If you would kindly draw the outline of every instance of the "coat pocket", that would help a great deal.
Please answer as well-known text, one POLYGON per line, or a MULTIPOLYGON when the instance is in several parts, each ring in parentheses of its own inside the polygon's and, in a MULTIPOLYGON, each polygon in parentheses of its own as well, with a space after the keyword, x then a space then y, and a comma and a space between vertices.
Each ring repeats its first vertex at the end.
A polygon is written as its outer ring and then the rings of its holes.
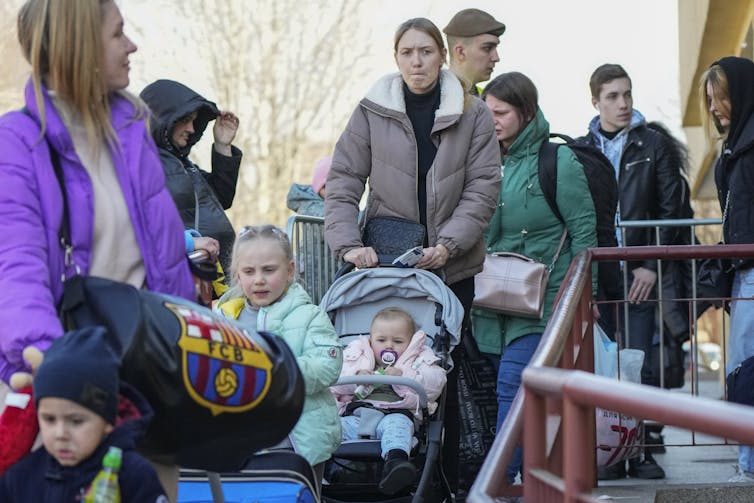
POLYGON ((626 163, 624 167, 625 170, 634 169, 640 169, 649 166, 652 161, 650 157, 647 157, 640 159, 626 163))

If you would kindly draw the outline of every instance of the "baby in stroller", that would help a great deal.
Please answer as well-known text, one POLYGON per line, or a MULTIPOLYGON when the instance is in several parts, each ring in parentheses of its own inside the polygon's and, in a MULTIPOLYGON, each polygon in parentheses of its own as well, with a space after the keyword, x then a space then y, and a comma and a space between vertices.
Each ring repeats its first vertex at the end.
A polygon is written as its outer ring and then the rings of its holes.
POLYGON ((413 498, 429 501, 451 500, 452 493, 442 467, 441 452, 444 439, 444 407, 445 395, 444 380, 431 389, 426 389, 422 377, 412 366, 418 361, 418 367, 439 367, 446 373, 453 365, 448 355, 458 343, 464 311, 458 299, 439 277, 431 272, 413 268, 380 267, 357 270, 338 275, 319 303, 330 317, 343 347, 361 338, 361 353, 352 346, 344 351, 344 367, 353 369, 350 376, 341 374, 334 390, 345 413, 344 402, 352 401, 360 418, 360 439, 343 441, 328 463, 323 491, 326 501, 409 501, 413 498), (364 416, 376 411, 377 423, 382 417, 381 411, 400 410, 413 420, 414 435, 410 445, 410 457, 419 474, 416 483, 387 497, 379 485, 385 472, 385 450, 381 442, 395 437, 383 434, 383 439, 376 439, 376 427, 370 428, 364 416), (380 367, 401 369, 402 376, 377 373, 370 375, 382 360, 379 349, 376 354, 369 343, 376 313, 393 306, 400 306, 425 336, 415 336, 413 328, 406 331, 410 340, 402 358, 396 358, 394 363, 383 363, 380 367), (377 408, 370 400, 376 399, 374 395, 363 400, 353 399, 357 385, 368 384, 391 384, 391 390, 401 397, 401 402, 389 402, 389 407, 377 408), (363 367, 352 366, 354 354, 369 360, 363 367), (432 408, 435 412, 430 414, 428 391, 432 392, 432 408), (413 353, 419 356, 407 364, 402 364, 413 353), (355 375, 359 368, 366 370, 368 375, 355 375), (412 403, 402 402, 404 397, 416 400, 412 403), (405 388, 412 388, 410 396, 405 388))
MULTIPOLYGON (((412 484, 416 475, 416 468, 409 460, 414 432, 414 420, 422 420, 418 395, 411 387, 398 385, 367 385, 343 384, 331 388, 338 403, 343 431, 343 440, 359 439, 365 422, 376 422, 375 435, 380 440, 382 456, 385 462, 378 488, 382 492, 391 496, 412 484)), ((341 376, 381 374, 408 378, 416 381, 422 385, 427 394, 429 414, 433 413, 446 382, 446 372, 438 363, 439 359, 426 343, 426 335, 422 330, 417 331, 415 322, 407 312, 397 307, 387 307, 377 312, 371 323, 369 337, 361 336, 349 343, 343 354, 343 365, 341 376)))

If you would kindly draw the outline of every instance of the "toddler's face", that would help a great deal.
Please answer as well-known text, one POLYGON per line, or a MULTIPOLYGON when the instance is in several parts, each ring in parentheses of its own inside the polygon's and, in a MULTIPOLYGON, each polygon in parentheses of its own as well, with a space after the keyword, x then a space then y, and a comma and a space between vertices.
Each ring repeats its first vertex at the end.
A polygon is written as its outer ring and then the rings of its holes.
POLYGON ((294 263, 288 260, 279 243, 271 239, 257 238, 238 248, 238 280, 246 297, 253 306, 257 308, 270 305, 277 301, 285 292, 293 280, 294 274, 294 263))
POLYGON ((95 451, 106 435, 113 431, 113 426, 106 422, 103 418, 92 411, 68 399, 52 397, 44 397, 39 401, 38 412, 38 417, 44 448, 63 466, 75 466, 86 459, 95 451))
POLYGON ((377 362, 381 362, 381 352, 384 350, 393 350, 400 357, 407 348, 410 342, 412 336, 411 327, 409 327, 405 320, 399 319, 377 319, 372 324, 370 332, 370 342, 377 362))

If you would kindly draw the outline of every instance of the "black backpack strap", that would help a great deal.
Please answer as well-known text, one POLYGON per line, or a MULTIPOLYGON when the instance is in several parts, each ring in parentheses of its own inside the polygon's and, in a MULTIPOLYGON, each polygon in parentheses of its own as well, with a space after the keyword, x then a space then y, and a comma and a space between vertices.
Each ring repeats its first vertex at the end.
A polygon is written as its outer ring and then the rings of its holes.
POLYGON ((550 142, 546 140, 540 145, 538 160, 538 178, 545 198, 553 213, 560 222, 565 222, 558 208, 556 200, 557 168, 557 151, 560 144, 550 142))
POLYGON ((565 144, 569 144, 574 143, 575 140, 571 137, 562 133, 550 133, 549 136, 552 140, 552 138, 556 138, 562 140, 565 144))

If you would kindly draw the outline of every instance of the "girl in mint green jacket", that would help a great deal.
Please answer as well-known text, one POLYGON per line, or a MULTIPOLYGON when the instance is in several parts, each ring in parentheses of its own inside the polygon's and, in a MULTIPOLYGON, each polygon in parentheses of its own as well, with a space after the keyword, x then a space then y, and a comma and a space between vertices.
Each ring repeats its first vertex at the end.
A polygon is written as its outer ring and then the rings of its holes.
MULTIPOLYGON (((482 96, 493 115, 496 135, 501 147, 502 184, 496 211, 486 232, 487 253, 506 251, 521 254, 547 265, 552 263, 565 225, 567 237, 559 257, 551 271, 544 300, 544 313, 541 320, 502 315, 482 310, 473 311, 473 332, 482 352, 502 354, 497 380, 498 418, 498 431, 520 386, 522 372, 531 359, 551 314, 555 297, 573 257, 584 249, 597 246, 595 210, 583 168, 569 148, 558 148, 556 202, 564 220, 564 224, 554 215, 544 197, 538 178, 538 156, 540 145, 549 138, 549 125, 538 106, 536 88, 529 78, 517 71, 498 76, 487 85, 482 96)), ((521 456, 519 448, 511 460, 508 471, 509 482, 514 479, 521 467, 521 456)))
POLYGON ((219 299, 217 308, 225 317, 237 320, 250 330, 266 331, 282 337, 295 355, 305 382, 305 400, 302 415, 289 436, 294 449, 312 464, 321 480, 325 462, 341 443, 341 428, 336 403, 328 388, 339 378, 342 362, 342 352, 334 328, 326 314, 317 306, 311 303, 310 297, 300 285, 294 282, 295 269, 290 242, 283 231, 271 225, 244 227, 235 241, 231 265, 231 276, 235 284, 219 299))

